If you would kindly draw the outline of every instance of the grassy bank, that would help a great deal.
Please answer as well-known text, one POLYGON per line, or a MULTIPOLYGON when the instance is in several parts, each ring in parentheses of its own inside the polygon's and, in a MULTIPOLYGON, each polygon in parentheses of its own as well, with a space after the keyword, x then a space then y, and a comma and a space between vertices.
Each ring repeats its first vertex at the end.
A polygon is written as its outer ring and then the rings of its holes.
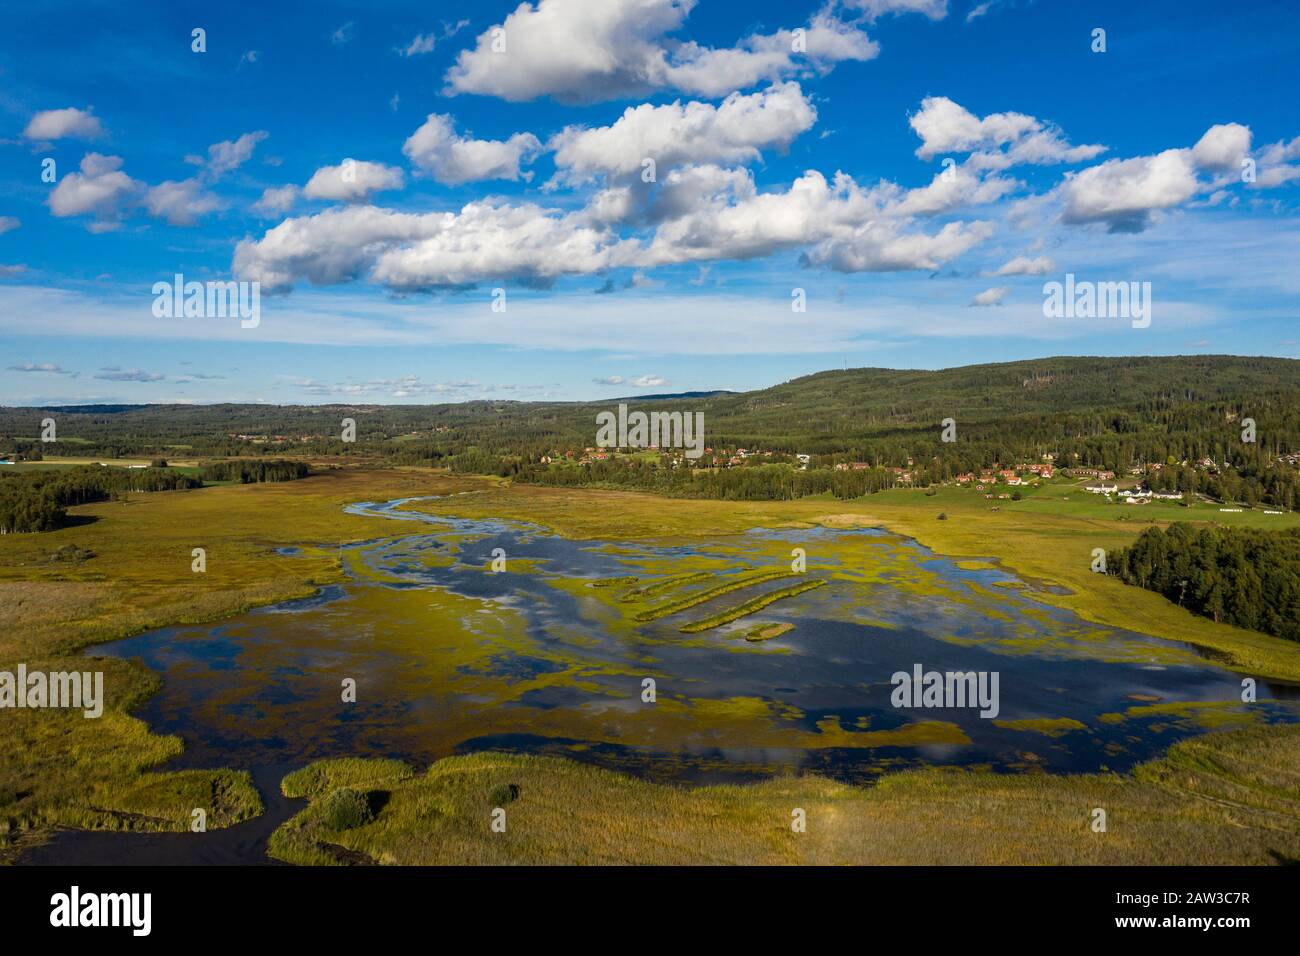
POLYGON ((55 826, 113 829, 188 830, 194 808, 206 810, 208 828, 225 826, 261 812, 260 801, 246 774, 220 770, 149 773, 182 751, 180 738, 156 735, 128 712, 156 691, 159 677, 141 665, 114 658, 88 658, 78 653, 86 647, 161 626, 217 620, 251 608, 307 595, 340 577, 339 544, 392 532, 390 522, 343 514, 344 504, 465 487, 466 483, 431 477, 428 472, 339 470, 294 483, 232 486, 134 496, 126 503, 108 502, 69 509, 77 523, 57 531, 0 537, 0 670, 13 672, 21 661, 32 671, 90 670, 104 672, 105 712, 99 719, 55 709, 0 711, 5 747, 0 748, 0 861, 6 861, 55 826), (193 547, 207 550, 207 573, 191 571, 193 547), (275 553, 286 546, 301 549, 293 557, 275 553))
POLYGON ((1300 861, 1300 727, 1256 728, 1187 740, 1128 775, 1007 775, 939 769, 894 773, 872 787, 854 787, 815 777, 784 777, 757 784, 686 789, 649 783, 565 760, 500 754, 480 754, 441 760, 420 774, 392 761, 322 761, 285 780, 285 793, 312 797, 311 805, 275 832, 272 855, 294 863, 471 864, 1023 864, 1192 865, 1271 864, 1300 861), (339 814, 340 788, 361 796, 368 811, 359 818, 339 814), (505 810, 506 832, 492 832, 491 815, 497 807, 505 810), (806 812, 806 833, 792 832, 794 810, 806 812), (1091 829, 1097 807, 1106 811, 1105 832, 1091 829))

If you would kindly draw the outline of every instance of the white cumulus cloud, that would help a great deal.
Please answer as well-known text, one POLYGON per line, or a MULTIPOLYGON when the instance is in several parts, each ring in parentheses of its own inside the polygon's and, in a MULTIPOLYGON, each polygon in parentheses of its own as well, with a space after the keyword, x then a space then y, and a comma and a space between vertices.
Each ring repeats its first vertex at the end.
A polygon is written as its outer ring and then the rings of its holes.
POLYGON ((925 97, 919 111, 909 117, 910 124, 922 141, 915 154, 925 160, 944 153, 974 153, 974 165, 992 169, 1021 164, 1041 165, 1079 162, 1094 158, 1106 149, 1099 144, 1071 147, 1062 131, 1053 125, 1029 115, 1011 112, 989 114, 982 119, 945 96, 925 97))
POLYGON ((531 161, 541 150, 541 143, 531 132, 516 133, 506 140, 482 140, 463 137, 457 134, 451 116, 430 113, 425 122, 406 140, 402 150, 413 164, 439 182, 449 184, 488 180, 517 180, 521 178, 521 164, 531 161))
POLYGON ((48 205, 53 215, 62 218, 89 214, 96 218, 91 231, 101 231, 114 227, 124 212, 124 205, 144 188, 144 184, 134 180, 122 171, 122 158, 94 153, 87 153, 80 162, 80 171, 64 175, 49 196, 48 205))
POLYGON ((327 166, 317 170, 303 189, 303 193, 307 198, 354 202, 365 200, 374 192, 398 189, 404 186, 404 175, 400 169, 373 162, 349 159, 336 166, 327 166))
POLYGON ((37 141, 47 141, 67 138, 94 139, 103 135, 104 131, 99 119, 88 110, 81 110, 74 107, 39 112, 34 115, 24 130, 23 135, 26 139, 37 141))
POLYGON ((969 305, 978 307, 999 305, 1011 290, 1007 287, 994 287, 976 294, 969 305))
POLYGON ((469 203, 459 212, 408 214, 371 206, 353 206, 286 220, 257 240, 245 240, 235 248, 234 271, 241 279, 258 280, 269 289, 285 289, 304 279, 315 284, 332 284, 365 277, 399 290, 468 285, 488 280, 512 280, 543 284, 561 275, 593 273, 628 263, 623 242, 576 214, 561 215, 533 204, 469 203))
POLYGON ((179 181, 166 181, 148 189, 143 200, 145 208, 152 216, 165 219, 171 225, 187 226, 194 225, 203 215, 221 208, 223 204, 215 195, 205 190, 196 178, 179 181))
POLYGON ((1055 270, 1056 266, 1051 258, 1044 256, 1031 259, 1023 255, 1012 259, 1000 267, 993 274, 997 276, 1016 276, 1020 275, 1037 276, 1048 274, 1055 270))
POLYGON ((879 49, 857 26, 840 20, 823 11, 812 18, 799 37, 792 29, 748 36, 733 47, 717 49, 669 37, 681 29, 697 0, 604 0, 596 5, 586 0, 540 0, 535 4, 523 2, 499 24, 479 34, 474 48, 462 51, 446 75, 446 92, 490 95, 517 102, 549 96, 563 102, 590 102, 644 94, 661 88, 717 97, 764 82, 772 82, 808 71, 823 72, 843 60, 869 60, 879 49))
POLYGON ((789 82, 747 95, 733 93, 717 105, 697 101, 662 105, 643 104, 628 108, 613 125, 591 128, 569 126, 553 137, 548 146, 555 152, 555 162, 569 180, 580 181, 599 173, 616 175, 641 174, 646 160, 653 160, 657 175, 683 163, 741 163, 759 160, 763 148, 783 149, 815 123, 817 112, 796 82, 789 82))
POLYGON ((291 183, 280 187, 270 187, 264 190, 260 198, 253 204, 252 208, 255 213, 269 218, 276 215, 285 213, 294 205, 300 193, 299 188, 291 183))

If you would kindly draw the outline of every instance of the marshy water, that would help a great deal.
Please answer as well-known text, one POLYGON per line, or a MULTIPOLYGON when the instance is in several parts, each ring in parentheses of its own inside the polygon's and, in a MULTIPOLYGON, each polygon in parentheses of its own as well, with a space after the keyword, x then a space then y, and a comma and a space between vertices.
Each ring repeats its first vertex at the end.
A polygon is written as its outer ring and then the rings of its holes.
POLYGON ((1241 703, 1241 676, 1213 665, 1190 647, 1086 622, 1043 601, 1043 590, 985 562, 953 562, 905 538, 875 530, 758 529, 713 540, 575 541, 517 522, 447 517, 419 510, 430 499, 404 499, 349 508, 394 521, 395 535, 339 549, 347 580, 306 599, 253 611, 215 624, 167 628, 90 649, 89 654, 137 658, 162 673, 162 689, 137 712, 155 731, 182 736, 186 752, 169 766, 248 768, 268 807, 262 817, 203 835, 63 832, 25 856, 26 863, 264 863, 268 834, 303 805, 279 796, 276 782, 290 769, 327 756, 386 756, 419 764, 457 753, 490 749, 561 755, 654 779, 693 783, 751 779, 791 770, 813 771, 860 783, 894 769, 927 764, 981 766, 1007 772, 1124 770, 1186 736, 1256 722, 1294 721, 1300 713, 1295 688, 1259 681, 1259 703, 1241 703), (920 664, 925 671, 997 672, 999 714, 983 719, 976 708, 894 708, 890 676, 920 664), (806 578, 828 582, 721 627, 685 634, 680 627, 791 583, 788 579, 760 582, 646 622, 637 614, 763 571, 789 571, 796 547, 806 553, 806 578), (744 637, 765 624, 793 626, 775 638, 753 643, 744 637), (689 575, 651 595, 628 592, 689 575), (356 681, 356 703, 342 701, 345 678, 356 681), (642 700, 645 679, 655 681, 656 702, 642 700))
POLYGON ((1294 689, 1259 682, 1259 704, 1241 704, 1241 676, 1215 666, 1188 647, 1086 622, 1044 602, 1035 587, 992 565, 962 567, 902 537, 875 530, 761 530, 709 540, 574 541, 516 522, 447 517, 420 511, 421 499, 352 505, 350 510, 400 521, 396 535, 341 549, 348 580, 305 600, 254 611, 214 625, 167 628, 93 649, 92 653, 138 658, 163 674, 163 687, 138 714, 159 732, 180 734, 187 746, 179 765, 253 768, 341 755, 397 756, 419 764, 460 752, 490 749, 553 753, 661 779, 695 782, 744 779, 797 768, 860 781, 891 769, 930 763, 1068 772, 1126 769, 1191 734, 1250 722, 1296 720, 1294 689), (805 550, 808 577, 829 582, 716 629, 684 634, 680 627, 790 581, 758 584, 645 623, 637 613, 759 571, 789 570, 794 548, 805 550), (890 676, 919 664, 927 671, 998 672, 1000 699, 996 719, 980 717, 978 708, 895 708, 890 676), (693 573, 698 579, 653 595, 627 595, 638 586, 693 573), (763 623, 788 623, 794 628, 770 641, 746 642, 744 635, 763 623), (342 684, 356 680, 356 703, 343 703, 342 684), (644 679, 655 681, 656 702, 643 701, 644 679), (491 571, 494 556, 504 559, 506 571, 491 571), (595 587, 615 577, 637 581, 595 587))

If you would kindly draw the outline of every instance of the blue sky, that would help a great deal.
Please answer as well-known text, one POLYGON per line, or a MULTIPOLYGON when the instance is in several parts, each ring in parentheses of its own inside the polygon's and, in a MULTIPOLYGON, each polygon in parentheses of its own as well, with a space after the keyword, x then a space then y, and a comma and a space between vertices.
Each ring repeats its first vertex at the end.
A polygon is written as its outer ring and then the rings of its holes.
POLYGON ((475 398, 588 399, 695 389, 751 389, 841 365, 933 368, 1059 354, 1259 354, 1298 357, 1300 141, 1300 12, 1290 3, 857 0, 829 4, 668 0, 542 0, 539 4, 336 4, 48 3, 7 8, 0 53, 0 403, 147 402, 439 402, 475 398), (1152 324, 1141 329, 1119 318, 1045 319, 1043 285, 1070 273, 1084 280, 1152 283, 1152 324), (255 329, 225 317, 155 317, 152 286, 179 273, 187 280, 259 282, 261 314, 255 329), (793 290, 802 290, 807 311, 791 311, 793 290), (193 29, 204 30, 205 51, 193 51, 193 29))

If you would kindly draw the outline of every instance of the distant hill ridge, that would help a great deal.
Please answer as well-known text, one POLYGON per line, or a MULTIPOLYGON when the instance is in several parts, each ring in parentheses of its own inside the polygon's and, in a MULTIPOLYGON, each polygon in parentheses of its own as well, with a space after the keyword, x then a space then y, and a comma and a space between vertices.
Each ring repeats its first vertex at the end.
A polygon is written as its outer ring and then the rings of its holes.
POLYGON ((0 440, 14 445, 37 438, 41 410, 56 414, 60 437, 90 442, 97 449, 133 454, 156 447, 177 455, 255 453, 280 449, 322 454, 358 451, 338 441, 341 418, 355 418, 361 447, 390 442, 421 461, 478 452, 493 455, 532 455, 595 444, 595 415, 616 405, 653 403, 656 409, 704 412, 707 443, 794 452, 891 455, 934 454, 941 420, 955 418, 962 443, 982 442, 994 458, 998 445, 1020 454, 1050 450, 1067 442, 1119 441, 1142 434, 1142 447, 1181 457, 1222 447, 1234 435, 1230 423, 1247 416, 1259 420, 1262 454, 1294 452, 1300 443, 1300 359, 1211 355, 1154 357, 1054 357, 932 370, 869 368, 823 371, 750 392, 689 391, 576 402, 475 401, 434 405, 337 404, 333 405, 104 405, 0 409, 0 440))

